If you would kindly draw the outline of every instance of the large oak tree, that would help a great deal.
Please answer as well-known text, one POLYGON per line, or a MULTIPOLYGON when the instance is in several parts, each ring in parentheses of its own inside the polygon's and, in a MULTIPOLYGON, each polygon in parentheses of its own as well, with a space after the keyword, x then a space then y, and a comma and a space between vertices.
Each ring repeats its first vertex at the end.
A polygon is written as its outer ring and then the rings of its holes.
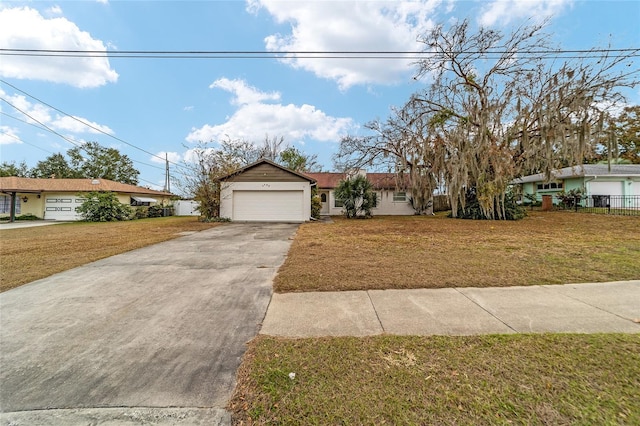
POLYGON ((420 40, 425 44, 424 56, 418 63, 417 79, 427 82, 427 88, 413 95, 407 104, 382 126, 376 126, 374 136, 343 139, 339 159, 347 158, 351 165, 372 160, 374 151, 379 156, 388 155, 393 169, 421 179, 416 187, 428 191, 434 186, 429 179, 445 186, 450 198, 454 217, 463 210, 472 193, 485 219, 506 219, 507 190, 513 179, 528 173, 542 172, 549 175, 553 169, 568 164, 580 164, 597 141, 602 139, 611 127, 612 111, 625 100, 620 89, 636 86, 639 72, 631 60, 639 51, 612 52, 608 49, 595 49, 566 57, 550 44, 550 36, 543 31, 545 24, 522 26, 507 34, 486 28, 472 31, 467 20, 446 27, 441 25, 435 27, 420 40))

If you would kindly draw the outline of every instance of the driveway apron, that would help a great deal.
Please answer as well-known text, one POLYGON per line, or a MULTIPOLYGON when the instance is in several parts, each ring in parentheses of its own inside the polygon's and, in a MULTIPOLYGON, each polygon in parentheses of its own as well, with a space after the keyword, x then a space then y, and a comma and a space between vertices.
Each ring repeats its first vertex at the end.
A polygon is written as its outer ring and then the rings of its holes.
POLYGON ((235 375, 246 345, 258 332, 270 300, 272 279, 285 257, 297 224, 258 224, 226 224, 163 243, 115 256, 58 274, 0 294, 0 411, 4 413, 41 410, 123 407, 224 408, 235 385, 235 375))

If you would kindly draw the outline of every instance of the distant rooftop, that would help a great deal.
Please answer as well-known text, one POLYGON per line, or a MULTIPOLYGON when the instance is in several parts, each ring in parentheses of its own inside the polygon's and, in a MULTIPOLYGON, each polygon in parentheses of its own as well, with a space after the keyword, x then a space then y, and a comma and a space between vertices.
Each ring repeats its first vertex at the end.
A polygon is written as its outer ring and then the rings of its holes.
MULTIPOLYGON (((623 165, 589 164, 584 164, 555 170, 551 174, 551 179, 565 179, 575 177, 617 176, 640 176, 640 165, 636 164, 630 165, 623 165)), ((546 179, 545 174, 539 173, 520 178, 513 181, 513 183, 525 183, 545 181, 546 179)))

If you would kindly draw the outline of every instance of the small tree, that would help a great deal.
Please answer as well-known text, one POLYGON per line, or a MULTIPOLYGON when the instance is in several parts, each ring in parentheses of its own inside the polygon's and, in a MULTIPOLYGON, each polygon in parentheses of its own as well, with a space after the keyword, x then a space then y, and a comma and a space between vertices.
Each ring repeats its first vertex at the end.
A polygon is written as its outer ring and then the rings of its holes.
POLYGON ((82 145, 75 147, 67 151, 72 168, 76 173, 85 178, 103 178, 127 184, 136 185, 138 184, 139 171, 135 168, 132 160, 126 155, 121 154, 117 149, 104 147, 95 142, 87 142, 82 145))
POLYGON ((363 175, 359 175, 341 181, 335 191, 335 198, 343 203, 344 212, 347 218, 364 217, 372 217, 371 210, 375 205, 376 201, 376 195, 370 182, 363 175))
POLYGON ((128 220, 132 214, 132 210, 130 206, 120 203, 115 193, 111 192, 100 192, 94 191, 84 195, 85 199, 82 205, 76 208, 76 211, 81 214, 84 220, 92 222, 104 222, 128 220))
POLYGON ((313 186, 311 190, 311 216, 316 219, 319 219, 321 214, 322 204, 321 199, 317 192, 317 187, 313 186))
POLYGON ((30 171, 33 178, 56 178, 60 179, 65 178, 79 178, 83 177, 80 173, 74 170, 69 164, 64 155, 60 153, 56 153, 37 163, 35 167, 30 171))

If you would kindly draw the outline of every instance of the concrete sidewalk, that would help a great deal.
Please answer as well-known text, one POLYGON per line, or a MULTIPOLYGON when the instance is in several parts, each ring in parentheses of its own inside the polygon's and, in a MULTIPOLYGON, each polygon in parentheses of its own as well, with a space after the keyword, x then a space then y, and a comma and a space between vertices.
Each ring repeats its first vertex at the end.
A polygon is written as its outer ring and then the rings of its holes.
POLYGON ((297 293, 274 294, 261 329, 260 334, 290 337, 348 336, 362 336, 382 334, 411 335, 460 335, 557 332, 578 333, 616 332, 627 333, 640 333, 640 280, 619 282, 496 288, 466 288, 297 293))

